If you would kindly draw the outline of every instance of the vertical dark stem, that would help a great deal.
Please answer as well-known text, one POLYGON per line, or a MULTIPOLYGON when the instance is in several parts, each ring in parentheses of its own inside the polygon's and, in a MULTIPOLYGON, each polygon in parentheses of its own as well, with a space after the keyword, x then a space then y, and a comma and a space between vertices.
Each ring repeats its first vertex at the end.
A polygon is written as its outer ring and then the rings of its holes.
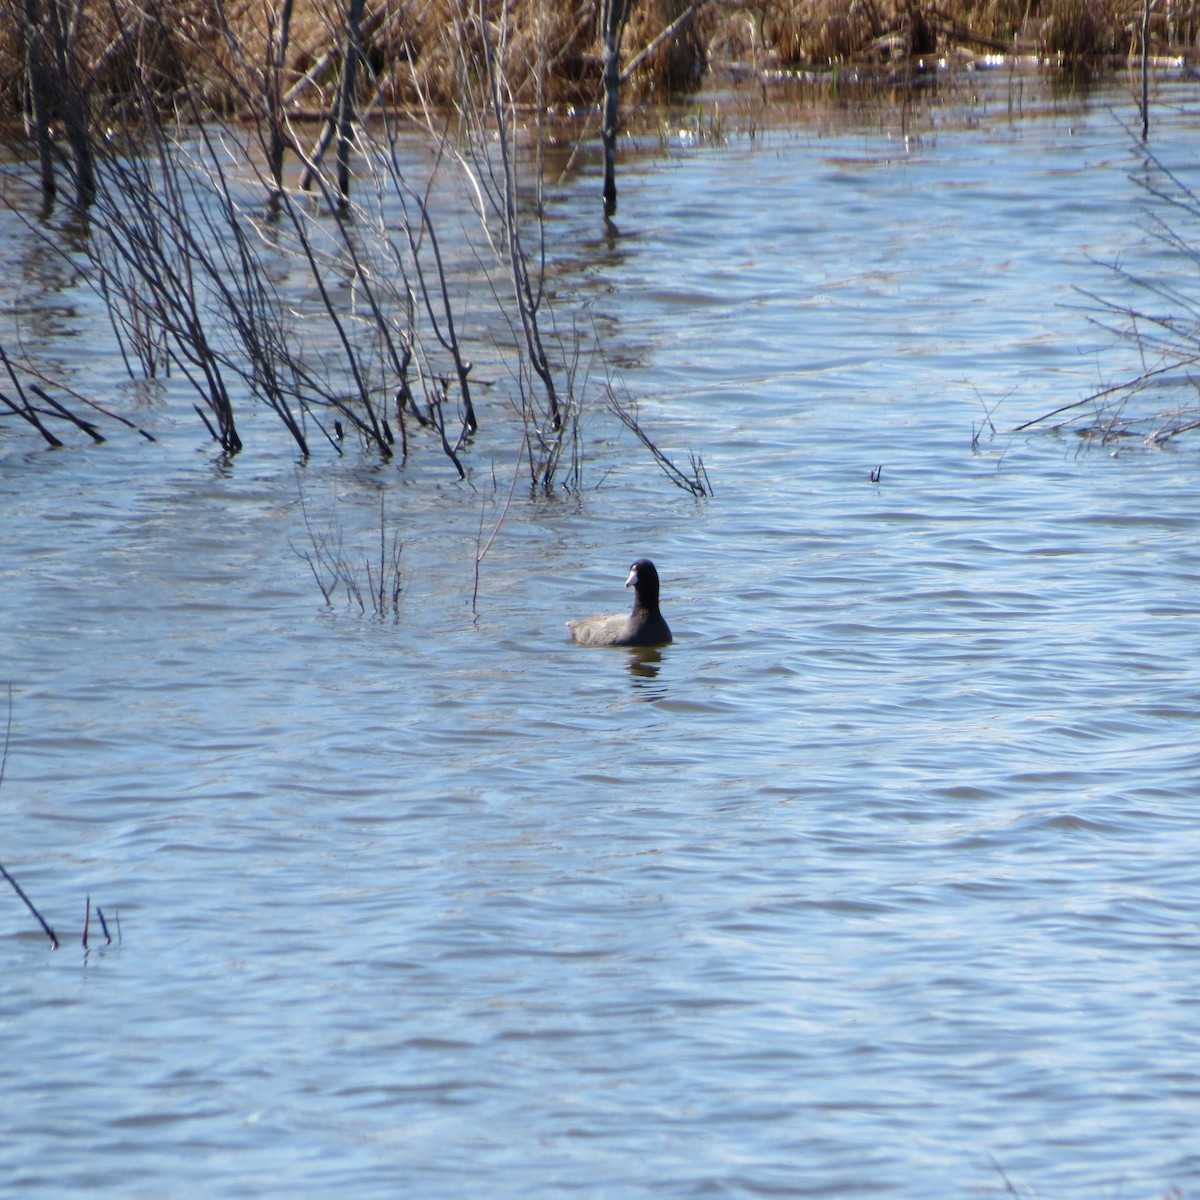
POLYGON ((515 164, 510 149, 510 110, 503 64, 497 60, 497 51, 489 33, 488 0, 479 0, 480 27, 484 32, 484 50, 496 143, 501 164, 502 191, 500 214, 504 227, 509 270, 515 293, 531 367, 543 384, 547 396, 551 426, 556 432, 563 426, 556 384, 545 352, 538 321, 540 286, 536 298, 521 240, 515 164))
POLYGON ((81 208, 91 206, 96 194, 94 158, 90 132, 88 88, 81 79, 83 73, 76 51, 80 5, 71 11, 70 0, 49 0, 47 27, 51 33, 56 73, 56 104, 73 161, 77 203, 81 208))
POLYGON ((64 30, 63 58, 67 100, 64 112, 64 121, 67 139, 71 147, 75 170, 77 204, 81 207, 89 207, 95 199, 96 190, 94 157, 91 136, 88 92, 81 80, 81 67, 75 52, 73 32, 68 43, 64 30))
POLYGON ((349 158, 354 107, 355 82, 361 52, 361 28, 364 0, 350 0, 347 18, 346 38, 341 83, 338 102, 337 155, 337 185, 339 194, 344 198, 349 197, 349 158))
POLYGON ((284 151, 287 143, 283 109, 283 76, 290 34, 290 24, 293 8, 293 0, 283 0, 277 19, 277 26, 268 52, 270 56, 266 84, 268 92, 268 167, 271 178, 277 190, 282 190, 282 164, 284 151))
POLYGON ((604 176, 603 199, 605 216, 611 218, 617 211, 617 192, 615 180, 616 148, 619 114, 620 69, 619 64, 620 46, 627 14, 627 0, 600 0, 600 19, 604 58, 604 113, 602 129, 602 138, 604 154, 604 176))
POLYGON ((1153 0, 1144 0, 1141 36, 1142 44, 1141 48, 1142 118, 1142 140, 1146 141, 1148 137, 1149 122, 1148 105, 1148 67, 1150 14, 1153 0))
POLYGON ((42 194, 47 202, 52 201, 56 193, 53 146, 51 131, 53 89, 50 74, 49 54, 44 21, 40 12, 39 0, 25 0, 24 13, 25 58, 34 136, 38 152, 42 194))
MULTIPOLYGON (((422 223, 426 231, 438 274, 446 332, 444 338, 434 315, 432 303, 423 271, 420 275, 420 283, 427 310, 437 329, 439 339, 450 351, 453 357, 463 405, 465 432, 474 434, 478 427, 468 379, 472 364, 464 359, 455 329, 453 314, 445 272, 437 237, 424 198, 420 200, 422 223)), ((409 238, 415 260, 417 256, 417 241, 410 229, 409 238)))

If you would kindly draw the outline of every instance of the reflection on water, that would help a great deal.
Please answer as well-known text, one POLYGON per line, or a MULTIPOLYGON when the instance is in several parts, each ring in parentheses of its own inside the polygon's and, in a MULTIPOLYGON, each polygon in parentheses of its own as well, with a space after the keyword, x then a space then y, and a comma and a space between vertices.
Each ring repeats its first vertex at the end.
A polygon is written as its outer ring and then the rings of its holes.
MULTIPOLYGON (((944 112, 908 141, 876 110, 860 125, 822 120, 627 162, 621 180, 621 239, 606 249, 593 183, 567 179, 554 203, 550 242, 575 256, 554 287, 581 290, 648 428, 670 452, 701 450, 718 492, 702 504, 668 486, 632 444, 583 429, 587 487, 572 498, 515 495, 480 570, 477 622, 470 601, 481 531, 478 496, 442 468, 311 459, 298 476, 274 425, 247 429, 247 452, 220 464, 172 384, 138 413, 157 436, 43 453, 22 429, 0 425, 0 677, 14 683, 13 733, 3 775, 4 862, 56 928, 64 948, 51 954, 18 905, 0 906, 0 1015, 18 1052, 3 1056, 0 1179, 20 1197, 153 1195, 460 1198, 686 1196, 1159 1196, 1200 1190, 1195 1138, 1200 749, 1200 520, 1195 503, 1195 446, 1107 455, 1002 432, 1131 365, 1089 355, 1072 288, 1103 288, 1105 260, 1140 261, 1127 172, 1139 159, 1105 105, 1132 112, 1120 88, 1058 113, 1027 98, 1021 119, 978 72, 968 112, 944 112), (672 564, 670 619, 689 635, 665 649, 582 653, 564 640, 569 580, 632 558, 644 546, 672 564), (332 495, 331 544, 352 563, 378 562, 380 489, 403 545, 404 600, 395 624, 324 604, 295 549, 309 544, 296 487, 320 507, 332 495), (86 896, 120 916, 121 942, 83 961, 78 940, 86 896), (983 395, 999 433, 971 447, 983 395)), ((36 256, 0 212, 0 290, 36 339, 73 324, 55 348, 94 387, 121 376, 92 308, 52 271, 46 321, 19 308, 36 256)), ((1197 133, 1192 92, 1180 84, 1154 133, 1156 153, 1191 170, 1197 133)), ((471 461, 485 488, 504 385, 484 391, 471 461)), ((1188 270, 1159 247, 1155 270, 1188 270)))
POLYGON ((658 679, 663 659, 662 651, 656 647, 627 647, 624 652, 628 655, 628 664, 632 685, 641 699, 652 701, 660 699, 667 694, 666 682, 658 679))

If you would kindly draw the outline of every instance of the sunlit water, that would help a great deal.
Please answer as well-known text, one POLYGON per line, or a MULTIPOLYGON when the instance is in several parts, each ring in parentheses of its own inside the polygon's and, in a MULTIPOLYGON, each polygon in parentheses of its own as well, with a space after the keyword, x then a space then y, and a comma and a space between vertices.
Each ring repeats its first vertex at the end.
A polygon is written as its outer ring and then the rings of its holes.
MULTIPOLYGON (((707 143, 685 124, 623 168, 617 230, 604 234, 591 175, 557 185, 550 239, 574 264, 557 282, 560 307, 586 302, 649 429, 671 454, 702 453, 716 494, 700 502, 674 489, 610 421, 588 421, 583 493, 514 501, 482 565, 477 621, 470 606, 476 548, 502 512, 508 466, 493 488, 486 414, 468 488, 433 453, 412 469, 318 458, 300 469, 272 420, 249 421, 244 454, 220 465, 185 399, 138 415, 160 442, 124 435, 51 453, 11 420, 0 428, 0 647, 13 694, 0 858, 58 929, 55 953, 13 893, 0 893, 0 1187, 15 1197, 1001 1196, 1154 1197, 1200 1190, 1200 824, 1200 522, 1195 434, 1159 451, 1005 432, 1138 367, 1134 352, 1085 322, 1076 288, 1120 294, 1106 263, 1186 271, 1143 232, 1131 103, 1122 88, 1013 111, 1002 80, 914 117, 812 118, 707 143), (305 564, 301 493, 318 528, 334 522, 355 554, 376 546, 380 497, 403 540, 404 594, 398 623, 324 605, 305 564), (627 563, 644 554, 658 561, 675 644, 649 656, 572 647, 563 620, 622 607, 627 563), (120 941, 79 946, 88 895, 120 941)), ((131 398, 86 295, 48 288, 45 264, 6 215, 8 328, 61 343, 62 366, 126 407, 131 398)), ((1172 166, 1194 160, 1200 113, 1190 83, 1164 90, 1152 145, 1172 166)))

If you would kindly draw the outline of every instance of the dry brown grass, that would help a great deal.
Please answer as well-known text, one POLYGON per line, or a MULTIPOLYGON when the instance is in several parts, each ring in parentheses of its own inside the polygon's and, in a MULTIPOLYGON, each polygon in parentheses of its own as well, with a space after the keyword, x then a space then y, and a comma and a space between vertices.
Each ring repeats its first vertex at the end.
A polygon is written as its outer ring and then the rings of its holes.
POLYGON ((1106 3, 1100 0, 1052 0, 1042 34, 1042 50, 1044 54, 1060 58, 1069 63, 1085 62, 1100 57, 1135 51, 1138 43, 1141 5, 1133 5, 1116 0, 1106 3))
MULTIPOLYGON (((1137 52, 1143 0, 851 0, 760 0, 739 7, 742 17, 740 35, 724 39, 744 53, 749 45, 778 64, 809 66, 887 61, 900 56, 922 56, 959 47, 1034 52, 1052 60, 1093 60, 1137 52)), ((1152 24, 1153 49, 1183 51, 1194 47, 1200 30, 1200 4, 1193 0, 1156 13, 1152 24)))
MULTIPOLYGON (((742 61, 756 67, 878 62, 965 46, 1034 50, 1050 59, 1075 61, 1136 52, 1143 0, 706 0, 680 31, 645 59, 631 82, 635 95, 657 97, 692 88, 710 62, 742 61)), ((142 86, 166 103, 186 92, 204 107, 229 114, 244 109, 260 83, 278 0, 135 0, 81 0, 81 15, 75 49, 90 81, 93 109, 99 117, 120 108, 142 86)), ((362 84, 393 104, 452 103, 462 86, 461 65, 480 42, 477 0, 368 0, 364 42, 369 66, 362 84)), ((517 102, 593 103, 599 95, 601 55, 597 40, 595 0, 510 0, 505 68, 517 102)), ((285 89, 300 85, 294 99, 301 108, 326 108, 338 74, 343 8, 339 0, 297 0, 285 70, 285 89)), ((23 107, 24 50, 19 33, 28 0, 0 0, 0 107, 16 117, 23 107)), ((1200 0, 1181 0, 1154 13, 1152 50, 1190 50, 1200 35, 1200 0)), ((631 59, 689 5, 687 0, 632 0, 623 57, 631 59)), ((504 9, 494 0, 488 12, 495 23, 504 9)))
MULTIPOLYGON (((254 91, 265 60, 280 0, 177 0, 166 9, 153 0, 83 0, 75 51, 92 85, 91 96, 102 112, 118 106, 142 84, 165 101, 187 89, 204 107, 230 113, 245 105, 247 90, 254 91)), ((362 86, 398 104, 452 103, 461 87, 461 63, 482 61, 477 2, 467 0, 367 0, 363 43, 369 68, 362 86)), ((594 101, 599 89, 600 60, 593 0, 514 0, 508 10, 505 62, 508 82, 517 101, 594 101)), ((303 108, 327 105, 339 70, 344 8, 337 0, 295 0, 284 88, 300 85, 295 99, 303 108)), ((694 30, 686 27, 646 59, 633 82, 643 91, 666 92, 696 83, 703 65, 703 48, 694 30)), ((0 104, 13 115, 21 110, 25 54, 20 35, 26 0, 0 0, 0 104)), ((688 6, 688 0, 634 0, 625 42, 630 58, 688 6)), ((493 26, 499 23, 501 5, 490 5, 493 26)))
POLYGON ((866 55, 872 45, 884 33, 876 5, 840 4, 830 0, 813 3, 801 5, 775 2, 765 5, 761 20, 763 42, 785 63, 845 62, 866 55))

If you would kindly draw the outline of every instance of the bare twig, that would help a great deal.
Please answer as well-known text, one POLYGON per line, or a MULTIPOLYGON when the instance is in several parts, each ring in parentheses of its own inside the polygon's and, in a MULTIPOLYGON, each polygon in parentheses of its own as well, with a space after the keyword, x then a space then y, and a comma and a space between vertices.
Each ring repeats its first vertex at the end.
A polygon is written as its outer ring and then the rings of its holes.
MULTIPOLYGON (((1142 366, 1139 372, 1016 426, 1014 433, 1041 426, 1056 430, 1073 423, 1079 433, 1106 443, 1118 437, 1139 437, 1145 444, 1158 446, 1200 425, 1195 396, 1200 387, 1193 370, 1200 361, 1200 299, 1188 290, 1195 269, 1180 273, 1179 284, 1136 274, 1118 263, 1111 268, 1119 283, 1139 294, 1143 304, 1121 303, 1083 289, 1077 289, 1088 303, 1082 309, 1090 322, 1136 350, 1142 366), (1194 393, 1190 404, 1175 404, 1163 410, 1131 410, 1131 400, 1173 383, 1183 383, 1194 393)), ((1200 197, 1150 151, 1141 146, 1148 172, 1135 180, 1155 203, 1185 222, 1200 222, 1200 197)), ((1200 263, 1200 245, 1158 216, 1149 233, 1192 269, 1200 263)), ((1125 125, 1132 141, 1135 132, 1125 125)))
POLYGON ((993 1155, 988 1156, 994 1168, 999 1174, 1005 1186, 1006 1192, 1011 1196, 1018 1197, 1018 1193, 1003 1168, 993 1155))
MULTIPOLYGON (((4 867, 0 864, 0 874, 12 887, 31 913, 35 917, 50 940, 52 949, 59 949, 59 942, 54 932, 20 886, 4 867)), ((2 785, 7 763, 11 737, 13 710, 13 695, 12 684, 8 683, 6 688, 7 698, 4 741, 2 750, 0 750, 0 785, 2 785)))
POLYGON ((486 543, 480 548, 483 530, 483 511, 481 506, 480 524, 474 568, 474 576, 472 596, 472 613, 478 615, 477 602, 480 580, 480 570, 482 562, 492 545, 506 517, 514 495, 517 480, 520 475, 521 460, 527 446, 527 440, 522 445, 513 469, 513 475, 503 508, 491 531, 486 543))
POLYGON ((16 893, 39 923, 49 939, 52 949, 58 950, 59 942, 53 930, 48 924, 20 886, 4 867, 0 864, 0 874, 12 887, 16 893))
POLYGON ((659 46, 672 37, 687 23, 701 6, 699 0, 694 0, 689 5, 636 55, 629 62, 620 74, 620 83, 624 86, 641 65, 659 46))
POLYGON ((689 453, 690 475, 678 467, 650 438, 641 425, 636 410, 636 403, 631 401, 628 405, 621 401, 610 383, 607 392, 608 407, 635 435, 650 452, 656 462, 673 484, 697 497, 712 495, 712 487, 701 458, 693 453, 689 453))
POLYGON ((341 532, 334 515, 328 533, 319 533, 313 526, 302 491, 299 500, 310 548, 303 549, 292 546, 293 551, 307 563, 327 605, 340 585, 346 596, 346 602, 365 614, 369 607, 376 617, 398 619, 403 592, 403 577, 401 563, 403 543, 395 532, 388 538, 386 518, 385 495, 380 496, 378 560, 367 554, 352 562, 342 548, 341 532))
POLYGON ((37 411, 25 395, 24 389, 12 363, 4 349, 0 345, 0 359, 14 387, 19 403, 4 393, 0 393, 0 399, 13 413, 22 417, 37 429, 49 446, 59 448, 64 444, 43 425, 37 411))

